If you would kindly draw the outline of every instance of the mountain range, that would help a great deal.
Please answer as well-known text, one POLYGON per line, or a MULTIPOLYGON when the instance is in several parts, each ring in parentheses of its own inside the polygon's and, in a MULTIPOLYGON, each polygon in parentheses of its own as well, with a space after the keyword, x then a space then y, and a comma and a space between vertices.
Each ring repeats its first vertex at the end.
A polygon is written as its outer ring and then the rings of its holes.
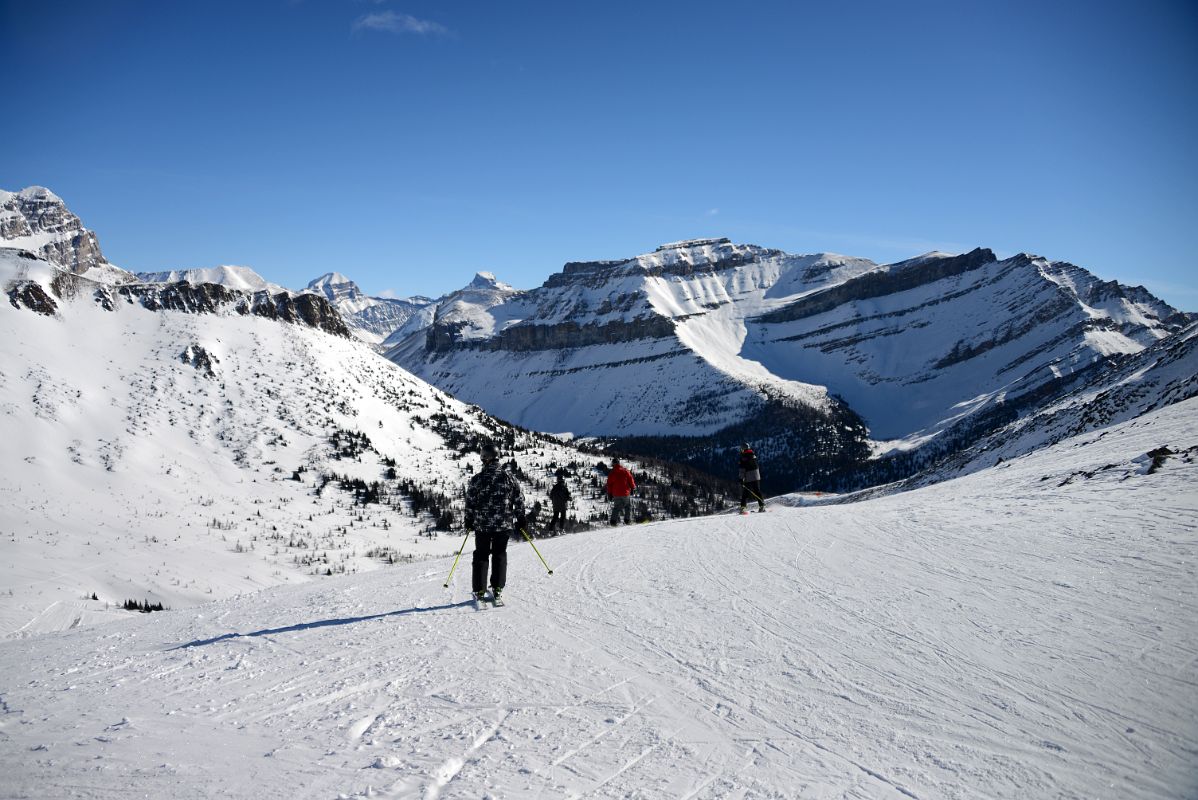
MULTIPOLYGON (((514 427, 417 379, 353 336, 336 308, 321 294, 259 288, 254 275, 228 269, 175 274, 170 282, 149 282, 103 262, 81 262, 49 235, 38 250, 0 246, 0 342, 0 527, 10 565, 0 608, 0 637, 31 635, 118 616, 125 601, 181 607, 272 586, 452 554, 461 547, 462 493, 483 442, 496 441, 524 490, 534 535, 546 532, 548 490, 560 472, 574 495, 567 516, 570 532, 602 523, 609 510, 601 488, 609 458, 594 448, 514 427), (202 277, 223 282, 188 282, 202 277)), ((668 464, 632 461, 641 485, 634 512, 638 520, 706 514, 726 507, 725 486, 668 464)))
POLYGON ((1078 266, 1026 254, 1001 259, 984 247, 959 255, 934 253, 890 265, 834 254, 796 255, 722 239, 676 242, 631 259, 567 264, 538 288, 520 292, 481 279, 439 301, 427 327, 410 332, 385 350, 388 357, 442 389, 526 427, 601 437, 630 452, 651 452, 725 475, 742 440, 752 443, 777 488, 857 488, 863 475, 877 476, 879 456, 897 466, 916 463, 910 453, 962 449, 1018 415, 1030 413, 1189 325, 1194 319, 1139 288, 1100 280, 1078 266))
POLYGON ((534 290, 515 289, 488 272, 441 298, 369 298, 344 274, 328 273, 297 293, 237 266, 133 274, 105 260, 96 236, 50 191, 35 187, 0 197, 0 531, 5 553, 0 608, 0 795, 9 796, 573 796, 1097 796, 1192 797, 1195 470, 1198 461, 1198 322, 1139 288, 1101 281, 1079 267, 1024 254, 1001 258, 985 248, 885 264, 833 254, 794 255, 722 239, 679 241, 632 259, 570 263, 534 290), (464 600, 469 582, 461 498, 484 441, 495 442, 528 499, 537 554, 515 538, 506 609, 478 611, 464 600), (671 458, 627 459, 639 482, 635 527, 608 528, 603 480, 614 449, 671 458), (729 467, 743 439, 762 453, 770 513, 736 516, 729 467), (559 474, 572 490, 568 537, 544 537, 546 491, 559 474), (853 492, 779 493, 794 485, 853 492))
POLYGON ((5 197, 5 230, 21 234, 10 239, 78 275, 103 266, 108 283, 142 283, 115 291, 155 297, 149 305, 180 303, 171 287, 217 285, 258 296, 242 306, 314 304, 308 315, 327 318, 334 309, 348 332, 435 387, 523 428, 602 440, 619 451, 666 458, 728 478, 737 448, 751 441, 774 492, 794 488, 851 489, 915 474, 1116 371, 1130 358, 1183 330, 1198 318, 1168 305, 1143 288, 1100 280, 1079 266, 1024 253, 1002 258, 984 247, 960 254, 935 252, 892 264, 830 253, 799 255, 719 238, 673 242, 633 258, 567 263, 539 287, 522 291, 483 271, 467 286, 436 299, 368 297, 351 278, 333 271, 313 280, 300 292, 289 292, 241 266, 132 275, 105 262, 96 239, 51 191, 34 187, 5 197))

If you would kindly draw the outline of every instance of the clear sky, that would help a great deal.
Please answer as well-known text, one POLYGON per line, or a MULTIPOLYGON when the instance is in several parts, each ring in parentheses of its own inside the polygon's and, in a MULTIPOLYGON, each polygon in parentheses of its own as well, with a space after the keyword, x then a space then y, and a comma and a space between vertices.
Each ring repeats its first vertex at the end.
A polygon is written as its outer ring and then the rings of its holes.
POLYGON ((960 251, 985 245, 1004 255, 1026 251, 1079 264, 1103 277, 1146 286, 1185 310, 1198 310, 1198 7, 1191 0, 772 2, 511 2, 448 0, 103 0, 0 0, 0 50, 6 55, 3 125, 0 129, 0 188, 48 185, 95 230, 110 261, 136 271, 224 264, 250 265, 268 279, 295 287, 326 271, 346 272, 369 293, 440 295, 487 269, 520 288, 538 285, 567 260, 630 257, 670 240, 715 234, 798 253, 832 251, 890 262, 933 249, 960 251))

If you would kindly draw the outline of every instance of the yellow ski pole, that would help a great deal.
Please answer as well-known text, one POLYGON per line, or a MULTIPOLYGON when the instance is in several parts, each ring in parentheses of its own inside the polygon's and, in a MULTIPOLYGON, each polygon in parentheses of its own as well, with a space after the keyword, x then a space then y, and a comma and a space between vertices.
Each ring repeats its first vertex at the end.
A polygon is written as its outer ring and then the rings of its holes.
POLYGON ((553 575, 553 571, 545 561, 543 557, 535 546, 532 539, 524 528, 520 528, 521 532, 532 547, 540 560, 547 570, 549 575, 553 575))
POLYGON ((741 483, 741 487, 748 492, 761 503, 763 507, 765 504, 765 500, 759 495, 750 488, 742 481, 741 483))
POLYGON ((448 588, 450 580, 451 580, 461 555, 464 550, 465 545, 468 540, 471 532, 468 530, 462 544, 456 556, 450 572, 442 588, 448 588))

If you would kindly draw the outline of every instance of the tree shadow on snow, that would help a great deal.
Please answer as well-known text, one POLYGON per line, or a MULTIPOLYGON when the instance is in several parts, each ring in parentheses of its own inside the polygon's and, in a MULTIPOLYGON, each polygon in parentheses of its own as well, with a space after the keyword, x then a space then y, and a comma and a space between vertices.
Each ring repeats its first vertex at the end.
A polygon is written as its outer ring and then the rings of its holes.
POLYGON ((472 605, 472 599, 459 602, 434 606, 413 608, 356 617, 328 619, 270 629, 265 629, 247 633, 231 632, 207 639, 197 640, 169 648, 168 652, 176 650, 205 646, 239 638, 260 637, 332 626, 348 625, 373 620, 424 613, 445 611, 472 605))

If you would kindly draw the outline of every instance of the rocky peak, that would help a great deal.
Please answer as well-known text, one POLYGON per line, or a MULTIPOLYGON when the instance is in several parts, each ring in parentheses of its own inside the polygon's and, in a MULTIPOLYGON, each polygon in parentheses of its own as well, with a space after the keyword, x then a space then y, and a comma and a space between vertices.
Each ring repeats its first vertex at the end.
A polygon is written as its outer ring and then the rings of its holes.
POLYGON ((348 277, 336 272, 329 272, 309 282, 305 289, 322 295, 335 303, 342 300, 358 300, 365 297, 356 283, 348 277))
POLYGON ((31 186, 17 192, 0 191, 0 243, 7 246, 27 249, 77 274, 108 263, 102 254, 94 233, 84 227, 79 217, 68 210, 62 199, 45 187, 31 186))
POLYGON ((596 287, 611 279, 632 275, 660 276, 665 275, 681 276, 722 271, 766 259, 786 256, 781 250, 763 248, 753 244, 735 244, 725 237, 676 241, 660 245, 653 252, 626 259, 567 262, 560 273, 551 276, 544 284, 545 289, 573 285, 596 287))
POLYGON ((475 277, 466 288, 487 290, 492 289, 502 291, 509 291, 514 288, 498 280, 493 273, 486 271, 481 271, 476 273, 475 277))
POLYGON ((657 253, 673 250, 684 250, 704 247, 708 246, 731 245, 731 241, 725 237, 719 237, 717 238, 704 238, 685 240, 663 244, 654 249, 657 253))

